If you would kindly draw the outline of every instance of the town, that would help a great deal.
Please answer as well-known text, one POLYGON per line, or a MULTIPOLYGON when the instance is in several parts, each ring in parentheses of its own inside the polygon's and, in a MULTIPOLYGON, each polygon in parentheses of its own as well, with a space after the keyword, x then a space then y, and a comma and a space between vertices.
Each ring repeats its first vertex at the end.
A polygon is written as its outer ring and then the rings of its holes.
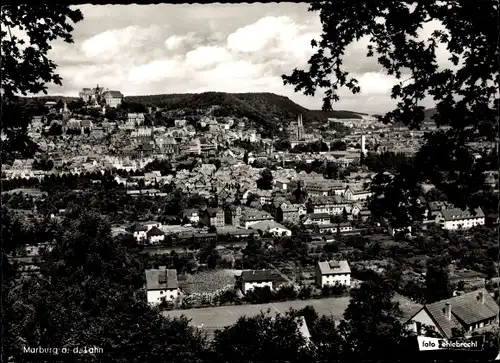
POLYGON ((10 362, 21 348, 26 352, 61 350, 64 345, 44 346, 71 341, 58 335, 54 342, 38 338, 57 324, 76 331, 70 320, 81 319, 82 343, 67 345, 80 353, 91 347, 105 357, 125 357, 128 344, 135 360, 209 361, 220 355, 229 360, 321 360, 385 357, 379 333, 398 350, 399 357, 418 349, 416 335, 447 340, 483 338, 488 355, 498 348, 499 299, 498 194, 498 135, 482 136, 483 129, 453 139, 458 125, 440 120, 447 108, 422 108, 423 121, 417 128, 404 122, 384 122, 383 115, 352 110, 310 110, 286 97, 272 93, 201 92, 197 93, 136 95, 94 80, 74 94, 18 97, 9 93, 9 86, 2 83, 3 121, 2 132, 2 235, 8 292, 9 337, 21 336, 10 351, 10 362), (447 156, 452 140, 466 140, 465 144, 447 156), (12 127, 3 120, 20 120, 26 127, 12 127), (48 316, 39 322, 32 311, 47 311, 48 316), (147 326, 152 330, 147 337, 138 332, 147 326), (453 167, 443 170, 447 157, 453 167), (38 323, 40 332, 27 332, 38 323), (141 343, 149 352, 143 357, 141 343), (290 342, 279 341, 289 335, 290 342))
MULTIPOLYGON (((69 199, 77 203, 87 197, 82 188, 89 188, 121 200, 122 205, 101 211, 113 220, 112 230, 115 235, 126 235, 135 240, 146 256, 147 301, 151 304, 160 304, 166 315, 177 310, 301 299, 341 297, 372 273, 384 271, 393 259, 402 263, 404 284, 399 291, 408 319, 425 300, 425 266, 429 258, 424 241, 435 234, 443 235, 453 244, 464 238, 475 239, 499 223, 494 208, 486 211, 478 207, 475 213, 458 208, 442 200, 433 185, 422 185, 419 199, 423 208, 422 220, 406 228, 396 228, 382 219, 373 217, 368 207, 372 180, 378 172, 387 172, 402 159, 411 157, 418 147, 424 134, 401 127, 387 127, 366 114, 346 119, 329 119, 317 128, 306 129, 302 115, 276 138, 267 138, 246 118, 216 116, 219 105, 193 111, 164 109, 160 107, 128 102, 119 91, 105 91, 98 87, 81 90, 80 98, 69 102, 63 100, 37 101, 41 114, 34 116, 27 132, 42 148, 33 159, 17 159, 3 168, 3 202, 31 218, 36 218, 41 210, 48 211, 54 221, 64 217, 69 199), (66 184, 53 193, 46 188, 66 184), (185 262, 175 264, 173 256, 185 262)), ((493 273, 498 267, 494 255, 462 256, 457 250, 449 272, 457 297, 487 288, 492 292, 499 284, 493 273)), ((35 246, 28 245, 15 253, 28 271, 37 267, 31 262, 40 247, 51 248, 50 241, 41 241, 35 246)), ((194 322, 205 329, 220 328, 229 322, 214 312, 213 323, 201 321, 193 310, 194 322)), ((478 158, 489 156, 491 144, 472 145, 478 158)), ((488 172, 491 191, 498 194, 498 171, 488 172)), ((468 301, 460 297, 457 308, 468 301)), ((189 317, 190 311, 179 310, 189 317)), ((493 239, 489 248, 494 251, 493 239)))

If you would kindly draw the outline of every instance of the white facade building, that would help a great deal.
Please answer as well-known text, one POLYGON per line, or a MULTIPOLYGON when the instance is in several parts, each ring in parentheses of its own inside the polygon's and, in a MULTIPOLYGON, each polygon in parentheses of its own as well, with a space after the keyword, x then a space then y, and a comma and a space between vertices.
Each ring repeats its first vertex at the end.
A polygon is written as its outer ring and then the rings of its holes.
POLYGON ((481 208, 477 208, 475 211, 475 215, 468 210, 462 210, 458 208, 452 208, 440 211, 436 216, 436 224, 441 225, 442 228, 447 230, 468 229, 476 226, 485 224, 485 216, 481 208))
POLYGON ((174 269, 169 269, 167 270, 165 266, 160 266, 160 269, 152 269, 146 270, 147 295, 148 303, 155 305, 160 303, 163 301, 174 301, 178 298, 179 294, 177 275, 177 271, 174 269))
POLYGON ((162 230, 155 226, 147 231, 146 236, 147 234, 147 239, 150 244, 158 244, 165 240, 165 235, 162 230))
POLYGON ((282 225, 274 221, 262 221, 250 225, 249 228, 255 230, 259 230, 263 232, 268 232, 275 236, 291 236, 292 234, 291 230, 288 229, 282 225))
POLYGON ((351 201, 361 201, 366 200, 373 194, 369 191, 365 190, 357 190, 353 188, 349 187, 348 186, 344 194, 345 199, 351 201))
POLYGON ((343 260, 344 261, 330 261, 318 262, 316 269, 316 282, 320 287, 329 286, 341 285, 345 286, 350 287, 351 281, 351 271, 349 265, 347 261, 343 260))
POLYGON ((262 288, 268 286, 273 291, 273 283, 274 279, 271 273, 271 271, 267 270, 250 270, 248 271, 243 271, 241 277, 242 289, 243 295, 257 287, 262 288))

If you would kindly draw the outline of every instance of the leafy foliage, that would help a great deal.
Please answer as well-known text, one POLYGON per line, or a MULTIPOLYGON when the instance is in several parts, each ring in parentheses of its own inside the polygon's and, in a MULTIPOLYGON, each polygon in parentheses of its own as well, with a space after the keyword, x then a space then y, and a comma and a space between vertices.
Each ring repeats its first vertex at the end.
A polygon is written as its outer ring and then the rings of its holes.
POLYGON ((417 154, 414 169, 419 170, 419 174, 406 170, 390 183, 394 189, 401 189, 398 199, 386 199, 387 209, 395 209, 394 205, 405 205, 411 210, 408 200, 415 184, 426 180, 440 187, 456 206, 475 208, 479 203, 477 193, 483 188, 484 180, 482 176, 484 165, 475 161, 467 144, 472 141, 493 141, 497 133, 498 99, 498 67, 497 24, 498 2, 491 0, 480 1, 480 4, 458 1, 435 2, 389 1, 366 2, 341 0, 313 2, 309 11, 318 11, 324 29, 320 41, 312 40, 311 45, 316 48, 316 53, 310 58, 308 71, 295 69, 292 74, 283 76, 284 83, 294 85, 296 90, 308 95, 314 95, 318 89, 325 89, 324 110, 331 110, 333 102, 339 101, 339 90, 345 87, 355 94, 361 91, 358 82, 343 66, 345 51, 348 45, 362 38, 368 38, 367 57, 378 56, 377 61, 389 75, 396 77, 398 83, 392 88, 391 97, 398 100, 397 108, 380 118, 386 123, 400 123, 417 129, 429 115, 419 103, 426 97, 431 96, 437 104, 432 119, 438 126, 451 126, 448 130, 440 130, 426 135, 426 144, 417 154), (440 44, 447 47, 453 67, 444 69, 439 68, 436 58, 437 48, 440 44), (428 39, 418 39, 418 31, 430 21, 438 21, 443 25, 442 30, 435 30, 428 39))
POLYGON ((83 19, 82 11, 72 9, 67 5, 55 5, 51 6, 41 5, 34 6, 22 4, 14 6, 3 6, 1 14, 1 19, 3 28, 1 32, 2 42, 2 86, 6 97, 10 98, 16 94, 38 93, 42 91, 46 94, 46 88, 45 84, 51 82, 61 85, 62 78, 54 72, 56 65, 46 57, 51 48, 49 42, 56 39, 61 39, 69 44, 73 42, 71 33, 73 29, 72 23, 77 23, 83 19), (25 31, 29 39, 29 43, 12 33, 13 29, 25 31))
POLYGON ((447 269, 448 265, 446 259, 437 257, 439 258, 429 259, 427 262, 426 285, 426 302, 430 303, 441 300, 451 297, 451 292, 452 294, 449 278, 449 274, 447 269))
MULTIPOLYGON (((400 354, 406 350, 401 349, 408 341, 408 334, 401 321, 401 311, 398 303, 392 300, 394 293, 394 281, 381 277, 373 281, 364 282, 360 288, 352 290, 350 302, 344 314, 344 319, 339 328, 348 343, 346 354, 351 357, 366 359, 374 359, 387 357, 386 346, 397 347, 400 354)), ((394 353, 391 358, 400 358, 394 353)))
POLYGON ((289 314, 285 315, 278 315, 273 318, 268 314, 262 313, 252 318, 244 317, 240 318, 236 324, 215 332, 215 339, 213 345, 218 358, 222 361, 298 361, 305 358, 304 354, 305 340, 299 332, 295 318, 289 314))
MULTIPOLYGON (((66 227, 56 235, 56 242, 52 251, 41 254, 40 274, 23 279, 7 294, 4 304, 12 307, 12 326, 10 332, 17 338, 8 341, 12 343, 9 353, 19 362, 27 357, 22 353, 22 346, 60 347, 95 346, 104 349, 101 354, 85 357, 85 361, 95 362, 106 361, 124 362, 135 361, 149 362, 161 360, 196 361, 201 359, 204 346, 204 338, 190 326, 188 319, 165 319, 158 312, 148 306, 143 290, 144 276, 138 252, 119 243, 111 238, 108 224, 95 211, 69 210, 63 223, 66 227)), ((82 357, 74 357, 75 362, 82 357)))

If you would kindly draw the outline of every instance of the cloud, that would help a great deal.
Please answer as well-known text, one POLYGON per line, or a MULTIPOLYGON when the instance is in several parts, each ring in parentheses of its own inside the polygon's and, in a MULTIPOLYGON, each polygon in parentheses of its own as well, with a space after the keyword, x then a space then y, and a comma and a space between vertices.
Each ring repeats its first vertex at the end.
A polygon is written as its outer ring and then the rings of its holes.
POLYGON ((261 19, 254 23, 238 29, 227 37, 227 47, 232 50, 245 53, 250 53, 260 51, 272 44, 286 43, 298 34, 299 28, 289 17, 285 16, 276 17, 270 16, 261 19))
POLYGON ((202 69, 216 64, 230 61, 232 58, 231 54, 223 47, 215 46, 203 46, 190 51, 186 55, 186 62, 188 66, 194 69, 202 69))
POLYGON ((87 58, 94 58, 100 60, 109 60, 119 56, 126 56, 131 53, 149 45, 161 34, 161 27, 157 25, 153 25, 147 28, 144 28, 132 25, 125 28, 108 30, 93 36, 82 43, 81 49, 87 58))
POLYGON ((397 83, 395 78, 384 74, 381 72, 369 72, 363 74, 359 77, 357 77, 361 91, 362 95, 372 96, 375 95, 388 95, 393 86, 397 83))
MULTIPOLYGON (((49 56, 59 66, 58 71, 63 78, 63 87, 49 86, 49 93, 77 95, 81 87, 91 87, 99 84, 107 88, 120 90, 127 95, 170 93, 185 93, 211 91, 244 92, 271 92, 283 95, 304 106, 313 109, 321 109, 323 95, 320 90, 314 98, 294 92, 293 86, 284 86, 280 75, 291 73, 294 68, 307 69, 307 62, 315 50, 311 46, 311 39, 319 40, 322 30, 318 12, 307 12, 308 4, 281 3, 277 4, 242 4, 130 5, 80 6, 85 19, 76 24, 73 33, 75 44, 54 41, 49 56)), ((340 109, 352 109, 362 111, 387 111, 396 104, 388 96, 394 80, 383 73, 375 58, 366 58, 366 47, 368 39, 363 38, 348 46, 345 54, 344 65, 360 82, 362 94, 354 95, 342 89, 341 99, 334 107, 340 109)), ((446 61, 447 55, 439 53, 439 62, 446 61)))
POLYGON ((176 35, 172 35, 165 41, 165 45, 168 50, 175 50, 182 46, 184 42, 188 39, 187 35, 182 36, 176 35))
POLYGON ((127 80, 130 82, 137 84, 143 84, 156 81, 169 79, 170 78, 182 77, 185 69, 180 61, 172 59, 163 59, 159 60, 156 60, 149 63, 131 68, 128 73, 127 80))

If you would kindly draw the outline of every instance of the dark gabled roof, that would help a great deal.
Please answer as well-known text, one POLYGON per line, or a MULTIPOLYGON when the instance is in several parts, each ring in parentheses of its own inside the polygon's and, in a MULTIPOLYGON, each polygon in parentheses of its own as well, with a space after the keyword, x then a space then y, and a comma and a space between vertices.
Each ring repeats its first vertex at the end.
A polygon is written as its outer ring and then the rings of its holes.
POLYGON ((178 288, 177 271, 174 269, 167 269, 163 270, 159 269, 150 269, 146 271, 146 276, 147 290, 157 290, 174 289, 178 288))
POLYGON ((147 236, 150 237, 155 236, 159 236, 164 235, 164 232, 160 230, 160 229, 155 226, 154 226, 147 232, 147 236))
POLYGON ((493 318, 499 314, 499 307, 496 302, 487 291, 485 288, 475 291, 426 305, 424 307, 441 331, 449 338, 451 338, 453 328, 462 328, 461 322, 470 325, 488 319, 493 318), (449 321, 445 315, 445 309, 446 303, 450 303, 452 315, 449 321), (481 291, 484 296, 484 304, 480 302, 479 294, 481 291))
POLYGON ((216 217, 217 215, 217 213, 223 213, 223 210, 219 208, 207 208, 207 210, 209 214, 210 217, 216 217))
POLYGON ((147 226, 141 225, 140 223, 136 223, 134 229, 134 231, 138 232, 141 231, 147 231, 147 226))
POLYGON ((432 211, 441 211, 442 209, 447 207, 447 204, 443 202, 439 201, 432 201, 428 203, 429 209, 432 211))
POLYGON ((113 98, 122 98, 124 97, 122 93, 119 91, 108 91, 104 93, 104 97, 108 96, 108 95, 113 98))
POLYGON ((248 271, 243 271, 241 275, 241 278, 243 282, 257 282, 268 281, 272 281, 274 280, 274 276, 270 270, 246 270, 248 271))
POLYGON ((320 270, 322 275, 343 274, 350 274, 351 272, 348 262, 346 260, 336 261, 333 260, 329 261, 322 261, 318 262, 318 266, 320 270))
POLYGON ((317 205, 336 204, 341 204, 343 201, 342 197, 337 195, 332 195, 334 196, 312 196, 311 195, 310 200, 313 205, 317 205))
POLYGON ((217 237, 217 233, 200 233, 194 232, 193 235, 193 237, 198 238, 215 238, 217 237))
POLYGON ((330 216, 328 213, 312 213, 310 214, 309 215, 311 219, 319 218, 324 219, 328 218, 329 220, 330 216))
POLYGON ((462 210, 458 208, 454 208, 452 209, 448 209, 441 211, 442 214, 444 219, 449 221, 456 220, 470 219, 479 218, 483 218, 485 217, 483 212, 481 208, 476 208, 475 210, 475 214, 473 214, 468 210, 462 210))

